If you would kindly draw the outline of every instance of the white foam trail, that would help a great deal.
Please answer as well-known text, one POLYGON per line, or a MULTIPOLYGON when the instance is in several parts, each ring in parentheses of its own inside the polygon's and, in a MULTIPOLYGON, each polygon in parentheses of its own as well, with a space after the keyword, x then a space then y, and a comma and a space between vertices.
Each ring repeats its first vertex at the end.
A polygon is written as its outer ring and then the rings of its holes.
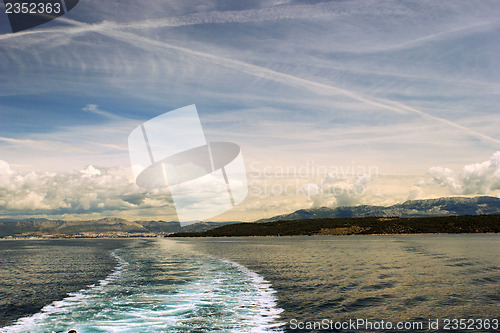
POLYGON ((277 297, 273 294, 277 293, 272 287, 271 283, 255 272, 240 264, 227 260, 222 261, 231 265, 250 278, 258 292, 258 299, 261 311, 255 315, 249 317, 248 319, 257 324, 258 326, 251 330, 251 332, 282 332, 282 330, 274 330, 284 325, 284 323, 278 322, 276 321, 280 319, 280 314, 284 311, 277 306, 277 297))
POLYGON ((0 331, 7 333, 65 331, 73 329, 80 333, 95 332, 190 332, 195 328, 200 332, 210 332, 214 331, 231 333, 256 332, 283 332, 284 323, 279 322, 281 310, 277 305, 277 298, 271 284, 258 274, 237 263, 205 256, 175 255, 174 263, 161 257, 151 265, 147 265, 148 259, 131 260, 130 264, 114 253, 119 263, 113 273, 97 284, 71 294, 62 300, 51 303, 35 315, 19 319, 16 323, 0 331), (168 282, 155 285, 156 278, 180 278, 179 282, 168 282))
POLYGON ((121 258, 113 250, 112 256, 117 260, 118 264, 110 275, 103 280, 100 280, 97 285, 93 284, 88 286, 88 289, 81 289, 80 291, 72 293, 68 293, 68 296, 61 300, 52 302, 52 303, 44 307, 37 313, 31 316, 21 318, 16 321, 12 325, 0 328, 0 333, 13 333, 30 332, 41 323, 49 320, 49 317, 55 314, 68 311, 68 307, 74 304, 82 301, 88 297, 87 293, 94 291, 101 291, 106 285, 120 277, 122 273, 129 264, 121 258))

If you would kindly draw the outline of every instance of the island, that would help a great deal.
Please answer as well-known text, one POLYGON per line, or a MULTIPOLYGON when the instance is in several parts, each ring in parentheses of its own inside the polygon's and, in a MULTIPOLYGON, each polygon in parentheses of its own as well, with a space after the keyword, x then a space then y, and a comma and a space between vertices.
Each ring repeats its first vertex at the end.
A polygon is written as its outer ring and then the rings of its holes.
POLYGON ((174 233, 165 237, 224 237, 247 236, 290 236, 305 235, 309 236, 320 235, 356 235, 379 234, 418 234, 441 233, 500 233, 500 215, 463 215, 461 216, 414 217, 363 217, 307 219, 297 220, 286 220, 258 223, 240 223, 222 226, 201 232, 181 233, 174 233))

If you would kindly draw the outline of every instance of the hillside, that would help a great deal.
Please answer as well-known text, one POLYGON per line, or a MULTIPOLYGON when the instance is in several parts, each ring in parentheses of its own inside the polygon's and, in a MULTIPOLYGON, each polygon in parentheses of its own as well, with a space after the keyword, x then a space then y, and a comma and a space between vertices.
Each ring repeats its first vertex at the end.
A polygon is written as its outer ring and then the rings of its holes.
POLYGON ((343 218, 332 218, 297 220, 284 220, 275 222, 257 223, 243 223, 223 226, 218 228, 198 233, 182 233, 174 234, 167 237, 219 237, 242 236, 277 236, 312 235, 341 235, 364 234, 404 234, 427 233, 500 233, 500 215, 478 215, 470 216, 418 217, 389 218, 383 217, 343 218))
POLYGON ((466 197, 451 197, 435 199, 417 200, 412 200, 386 207, 382 206, 374 206, 364 205, 348 207, 342 207, 332 208, 324 207, 298 210, 290 214, 279 215, 271 218, 255 221, 261 223, 274 221, 312 219, 342 217, 367 217, 371 216, 382 217, 418 217, 441 216, 464 215, 479 215, 500 214, 500 198, 484 196, 470 198, 466 197))
MULTIPOLYGON (((470 216, 491 215, 500 214, 500 199, 495 197, 482 196, 472 198, 456 197, 422 200, 413 200, 387 207, 381 206, 359 206, 330 208, 326 207, 298 210, 290 214, 280 215, 267 219, 259 220, 257 224, 264 224, 268 222, 289 221, 299 221, 308 220, 297 224, 299 231, 294 231, 295 224, 276 224, 267 231, 253 231, 255 227, 248 224, 236 224, 239 222, 199 222, 182 228, 178 222, 154 221, 130 221, 119 218, 105 218, 97 220, 83 220, 73 221, 51 220, 43 218, 37 218, 18 220, 0 219, 0 237, 24 237, 54 235, 68 236, 83 235, 105 235, 109 236, 146 235, 177 233, 197 233, 213 229, 221 226, 235 224, 231 226, 227 226, 220 230, 231 230, 231 233, 245 233, 247 229, 250 236, 256 233, 271 234, 304 234, 318 233, 321 228, 351 228, 352 225, 335 224, 331 227, 331 222, 325 222, 329 219, 338 218, 369 217, 386 219, 376 219, 372 221, 385 221, 390 224, 394 221, 403 222, 406 217, 433 217, 470 215, 467 219, 476 221, 470 216), (317 223, 322 226, 319 230, 311 227, 317 223), (279 229, 284 228, 292 228, 291 230, 279 229), (398 216, 399 220, 391 219, 398 216), (233 230, 242 229, 237 232, 233 230)), ((388 232, 392 233, 391 229, 378 229, 373 226, 367 226, 363 224, 359 226, 365 231, 369 228, 370 232, 388 232)), ((358 229, 351 229, 344 231, 340 230, 334 231, 323 231, 327 233, 332 232, 363 233, 358 229)), ((407 232, 415 232, 411 229, 401 229, 407 232)), ((445 228, 438 232, 450 232, 445 228)), ((483 232, 496 232, 489 229, 483 232)), ((366 220, 362 223, 367 223, 372 220, 366 220)), ((482 217, 478 221, 485 222, 482 217)))
POLYGON ((196 223, 182 228, 178 222, 152 221, 129 221, 125 219, 117 218, 105 218, 96 220, 82 220, 70 221, 39 219, 10 220, 6 219, 0 220, 0 237, 36 237, 52 235, 70 236, 83 235, 98 235, 105 234, 109 236, 120 234, 121 235, 135 235, 158 234, 181 232, 201 232, 233 222, 213 222, 209 223, 203 222, 196 223))

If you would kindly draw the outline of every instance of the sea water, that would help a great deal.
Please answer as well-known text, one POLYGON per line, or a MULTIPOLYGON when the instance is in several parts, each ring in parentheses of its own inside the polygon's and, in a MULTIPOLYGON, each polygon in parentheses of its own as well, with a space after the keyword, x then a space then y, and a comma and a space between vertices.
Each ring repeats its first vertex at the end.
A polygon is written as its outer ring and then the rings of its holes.
POLYGON ((153 241, 145 241, 111 251, 111 255, 115 258, 117 264, 113 270, 106 278, 84 288, 71 292, 64 298, 46 305, 36 314, 19 318, 14 324, 2 328, 0 332, 68 332, 71 328, 80 333, 95 332, 280 332, 279 314, 282 310, 277 307, 275 292, 265 279, 235 262, 197 254, 189 250, 188 246, 164 239, 153 241))
POLYGON ((478 323, 500 319, 500 234, 436 234, 432 235, 386 235, 263 237, 207 239, 196 240, 195 246, 200 252, 235 261, 245 266, 268 279, 277 292, 279 308, 285 309, 281 316, 287 332, 473 332, 498 332, 494 325, 480 327, 478 323), (328 329, 332 325, 347 323, 359 320, 374 323, 386 322, 414 325, 415 329, 371 329, 362 325, 354 329, 328 329), (473 319, 478 326, 468 325, 466 329, 453 329, 454 325, 444 325, 454 319, 470 324, 473 319), (298 329, 307 325, 321 327, 314 330, 298 329), (429 329, 430 322, 435 327, 438 320, 438 328, 429 329), (326 324, 322 330, 320 323, 326 324), (417 329, 421 323, 423 330, 417 329))
MULTIPOLYGON (((500 236, 491 235, 409 235, 387 236, 284 237, 99 240, 89 240, 82 245, 82 240, 52 241, 2 241, 2 255, 16 248, 12 245, 5 247, 5 243, 23 242, 25 257, 45 252, 44 262, 25 259, 27 273, 47 264, 54 272, 48 270, 32 283, 32 287, 51 285, 53 289, 38 296, 43 299, 57 290, 71 286, 75 289, 56 300, 52 300, 36 312, 20 315, 0 332, 66 332, 72 329, 82 332, 312 332, 328 331, 349 332, 451 332, 493 332, 499 330, 485 329, 463 330, 444 330, 444 319, 498 319, 500 311, 500 236), (360 319, 371 321, 422 323, 439 320, 439 328, 431 330, 424 326, 422 330, 366 329, 322 330, 298 329, 297 323, 342 322, 360 319), (80 263, 84 261, 90 284, 74 288, 84 280, 80 263), (59 288, 50 284, 55 279, 59 282, 59 288), (66 281, 57 280, 65 272, 66 281)), ((6 263, 2 261, 0 273, 15 266, 17 279, 34 279, 35 274, 23 275, 23 261, 6 263)), ((26 286, 16 289, 16 283, 10 281, 11 295, 25 292, 26 286)))

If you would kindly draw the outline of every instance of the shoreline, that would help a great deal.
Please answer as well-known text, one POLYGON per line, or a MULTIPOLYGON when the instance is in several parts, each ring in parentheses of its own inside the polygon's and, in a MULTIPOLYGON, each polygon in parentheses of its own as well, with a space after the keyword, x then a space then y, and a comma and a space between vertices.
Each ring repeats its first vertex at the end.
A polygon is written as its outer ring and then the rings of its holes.
POLYGON ((427 235, 457 235, 500 234, 500 232, 459 232, 461 233, 453 232, 434 232, 430 233, 372 233, 336 235, 332 234, 327 235, 320 234, 306 235, 308 234, 290 235, 263 235, 233 236, 189 236, 180 234, 176 235, 156 236, 126 236, 108 237, 110 236, 102 237, 71 237, 73 236, 65 237, 22 237, 0 238, 0 241, 29 240, 37 241, 46 240, 69 240, 76 239, 80 240, 87 239, 141 239, 164 238, 170 238, 174 239, 183 238, 189 239, 194 238, 265 238, 284 238, 307 237, 335 237, 358 236, 392 236, 427 235))
POLYGON ((284 236, 334 236, 357 235, 390 235, 413 234, 459 234, 500 233, 500 214, 494 215, 466 215, 419 217, 341 217, 283 220, 268 222, 252 222, 232 223, 199 231, 153 232, 138 232, 134 230, 125 231, 85 232, 81 230, 65 233, 51 230, 3 234, 0 240, 19 239, 98 239, 151 238, 202 237, 238 237, 273 236, 277 237, 284 236))
POLYGON ((168 234, 164 237, 222 237, 245 236, 319 236, 368 235, 431 234, 455 234, 500 233, 500 215, 461 215, 459 216, 424 217, 364 217, 324 218, 293 220, 285 220, 261 223, 244 223, 228 225, 201 232, 181 233, 168 234))

